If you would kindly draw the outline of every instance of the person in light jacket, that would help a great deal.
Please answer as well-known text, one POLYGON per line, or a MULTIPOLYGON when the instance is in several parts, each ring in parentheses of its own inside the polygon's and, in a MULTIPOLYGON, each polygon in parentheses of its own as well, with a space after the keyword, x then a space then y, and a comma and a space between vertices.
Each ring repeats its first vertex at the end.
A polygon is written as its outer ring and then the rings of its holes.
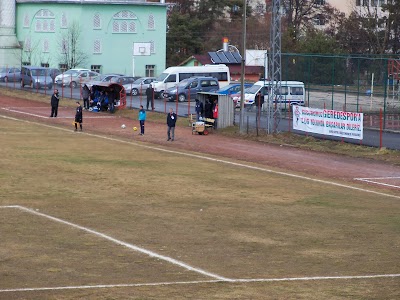
POLYGON ((143 107, 143 105, 140 105, 140 109, 138 114, 138 118, 140 123, 140 127, 141 131, 139 135, 144 135, 145 125, 146 116, 146 112, 143 107))

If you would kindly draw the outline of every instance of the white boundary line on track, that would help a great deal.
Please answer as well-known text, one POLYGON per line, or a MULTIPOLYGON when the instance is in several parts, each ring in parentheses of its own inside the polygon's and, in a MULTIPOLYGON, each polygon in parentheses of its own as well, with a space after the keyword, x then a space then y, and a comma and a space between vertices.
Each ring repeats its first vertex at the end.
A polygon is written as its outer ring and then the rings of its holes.
MULTIPOLYGON (((229 161, 191 153, 187 153, 175 150, 170 150, 155 146, 150 146, 143 143, 123 140, 85 132, 79 134, 81 134, 102 139, 126 144, 167 153, 185 156, 195 158, 202 160, 206 160, 239 167, 265 172, 278 175, 300 179, 315 182, 344 188, 358 191, 391 198, 400 199, 400 195, 394 195, 353 186, 320 179, 313 178, 309 177, 281 171, 277 171, 270 169, 248 165, 244 163, 238 163, 229 161)), ((34 124, 45 127, 64 131, 68 132, 73 133, 72 131, 64 128, 59 127, 35 122, 26 120, 22 120, 11 117, 0 115, 0 117, 7 119, 34 124)))
POLYGON ((201 284, 214 283, 241 283, 264 282, 282 282, 305 281, 339 280, 367 279, 390 278, 396 278, 400 277, 400 274, 382 274, 382 275, 348 276, 330 276, 322 277, 324 276, 314 277, 271 278, 259 279, 238 279, 229 281, 221 280, 187 281, 168 282, 146 283, 129 284, 97 285, 68 286, 53 287, 31 288, 0 289, 0 293, 11 292, 45 291, 65 290, 80 289, 90 289, 111 288, 132 287, 155 286, 187 285, 201 284))
MULTIPOLYGON (((44 119, 48 119, 49 117, 37 114, 30 113, 12 109, 8 108, 1 108, 4 110, 8 111, 22 114, 36 117, 44 119)), ((112 116, 100 116, 102 115, 96 116, 89 116, 85 115, 85 119, 92 119, 115 118, 112 116)), ((57 117, 57 119, 69 119, 75 117, 71 115, 70 117, 57 117)))
POLYGON ((167 256, 161 255, 157 253, 135 245, 127 243, 123 241, 114 238, 108 235, 99 232, 92 229, 69 222, 59 218, 36 211, 36 210, 17 205, 11 206, 0 206, 0 208, 13 208, 21 210, 25 212, 49 219, 56 222, 81 230, 99 237, 112 242, 119 245, 135 251, 167 262, 172 264, 183 268, 206 276, 215 279, 225 281, 231 281, 231 279, 208 272, 202 269, 193 267, 185 263, 167 256))
POLYGON ((366 182, 375 184, 384 186, 397 188, 400 189, 400 186, 386 183, 380 182, 375 180, 379 180, 396 179, 400 179, 400 177, 394 176, 396 177, 385 177, 367 178, 354 178, 354 180, 366 182))

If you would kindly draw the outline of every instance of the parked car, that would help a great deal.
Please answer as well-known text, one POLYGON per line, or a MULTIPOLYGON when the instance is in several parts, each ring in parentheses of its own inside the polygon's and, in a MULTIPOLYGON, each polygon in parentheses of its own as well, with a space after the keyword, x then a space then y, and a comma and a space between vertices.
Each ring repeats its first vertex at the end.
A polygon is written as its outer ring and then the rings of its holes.
POLYGON ((60 75, 61 73, 61 71, 59 69, 55 68, 48 68, 48 73, 49 73, 51 78, 53 79, 53 84, 55 81, 56 76, 60 75))
POLYGON ((44 67, 25 66, 21 68, 21 85, 22 89, 25 85, 29 85, 31 88, 35 88, 39 89, 40 88, 51 89, 53 85, 53 81, 49 74, 48 69, 44 67))
MULTIPOLYGON (((241 83, 232 83, 222 88, 217 91, 218 94, 229 95, 237 94, 240 93, 241 85, 241 83)), ((244 87, 245 89, 253 85, 254 84, 248 83, 244 83, 244 87)))
POLYGON ((118 74, 103 74, 105 75, 101 75, 95 80, 83 83, 82 84, 82 88, 85 84, 90 88, 94 85, 103 82, 111 82, 111 79, 115 77, 119 77, 124 75, 118 74))
POLYGON ((19 68, 15 68, 11 67, 9 68, 0 68, 0 81, 7 82, 13 81, 14 82, 19 82, 21 78, 21 72, 19 68))
POLYGON ((92 70, 81 68, 76 68, 63 72, 65 73, 60 74, 55 77, 55 83, 61 85, 62 78, 65 77, 69 76, 78 72, 85 71, 90 71, 92 70))
POLYGON ((190 97, 194 101, 198 92, 216 92, 219 88, 219 84, 218 79, 211 77, 190 77, 192 78, 185 79, 178 83, 175 87, 169 88, 164 92, 164 98, 166 98, 170 101, 173 101, 178 98, 178 101, 182 102, 187 100, 190 97))
POLYGON ((116 76, 112 78, 111 77, 111 82, 120 84, 121 85, 129 84, 134 82, 136 80, 140 78, 140 77, 122 76, 116 76))
POLYGON ((157 78, 153 77, 143 77, 136 80, 132 83, 124 84, 124 87, 126 91, 126 94, 130 94, 131 95, 136 96, 142 93, 144 95, 146 90, 152 82, 157 78))
POLYGON ((58 79, 57 84, 64 86, 69 86, 73 88, 75 88, 80 84, 96 80, 100 75, 99 73, 91 71, 81 71, 79 72, 73 72, 64 76, 59 81, 58 79))

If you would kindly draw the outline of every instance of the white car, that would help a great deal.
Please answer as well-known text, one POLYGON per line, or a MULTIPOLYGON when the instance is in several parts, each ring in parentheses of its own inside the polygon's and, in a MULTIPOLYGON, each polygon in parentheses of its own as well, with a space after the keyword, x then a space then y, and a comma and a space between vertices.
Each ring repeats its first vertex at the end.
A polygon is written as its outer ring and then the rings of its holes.
MULTIPOLYGON (((99 73, 90 71, 91 70, 83 71, 72 71, 70 70, 66 72, 58 79, 57 77, 56 83, 59 85, 64 86, 69 86, 73 88, 75 88, 80 84, 87 82, 96 80, 100 75, 99 73)), ((58 77, 61 75, 57 76, 58 77)))
POLYGON ((156 78, 154 77, 143 77, 136 80, 132 83, 125 84, 123 85, 126 91, 126 95, 127 94, 135 96, 146 93, 146 90, 149 86, 156 78))

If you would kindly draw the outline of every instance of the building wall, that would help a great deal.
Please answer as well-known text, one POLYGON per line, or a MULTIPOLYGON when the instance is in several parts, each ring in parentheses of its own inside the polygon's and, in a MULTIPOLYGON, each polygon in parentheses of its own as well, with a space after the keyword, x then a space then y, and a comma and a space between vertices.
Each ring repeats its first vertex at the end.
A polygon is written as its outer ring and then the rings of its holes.
POLYGON ((27 49, 29 38, 31 51, 23 51, 21 62, 28 61, 31 53, 31 64, 36 66, 46 62, 52 67, 59 67, 61 60, 62 37, 68 32, 68 28, 75 22, 80 26, 79 47, 88 57, 85 63, 79 67, 89 68, 93 65, 101 65, 101 73, 120 73, 128 75, 146 76, 146 65, 155 65, 155 76, 165 70, 166 52, 166 5, 145 3, 123 4, 51 3, 40 3, 24 2, 17 3, 16 30, 18 40, 24 42, 24 48, 27 49), (153 43, 151 47, 146 46, 145 49, 151 49, 147 55, 133 56, 133 43, 153 43), (153 21, 149 20, 150 15, 153 21))

